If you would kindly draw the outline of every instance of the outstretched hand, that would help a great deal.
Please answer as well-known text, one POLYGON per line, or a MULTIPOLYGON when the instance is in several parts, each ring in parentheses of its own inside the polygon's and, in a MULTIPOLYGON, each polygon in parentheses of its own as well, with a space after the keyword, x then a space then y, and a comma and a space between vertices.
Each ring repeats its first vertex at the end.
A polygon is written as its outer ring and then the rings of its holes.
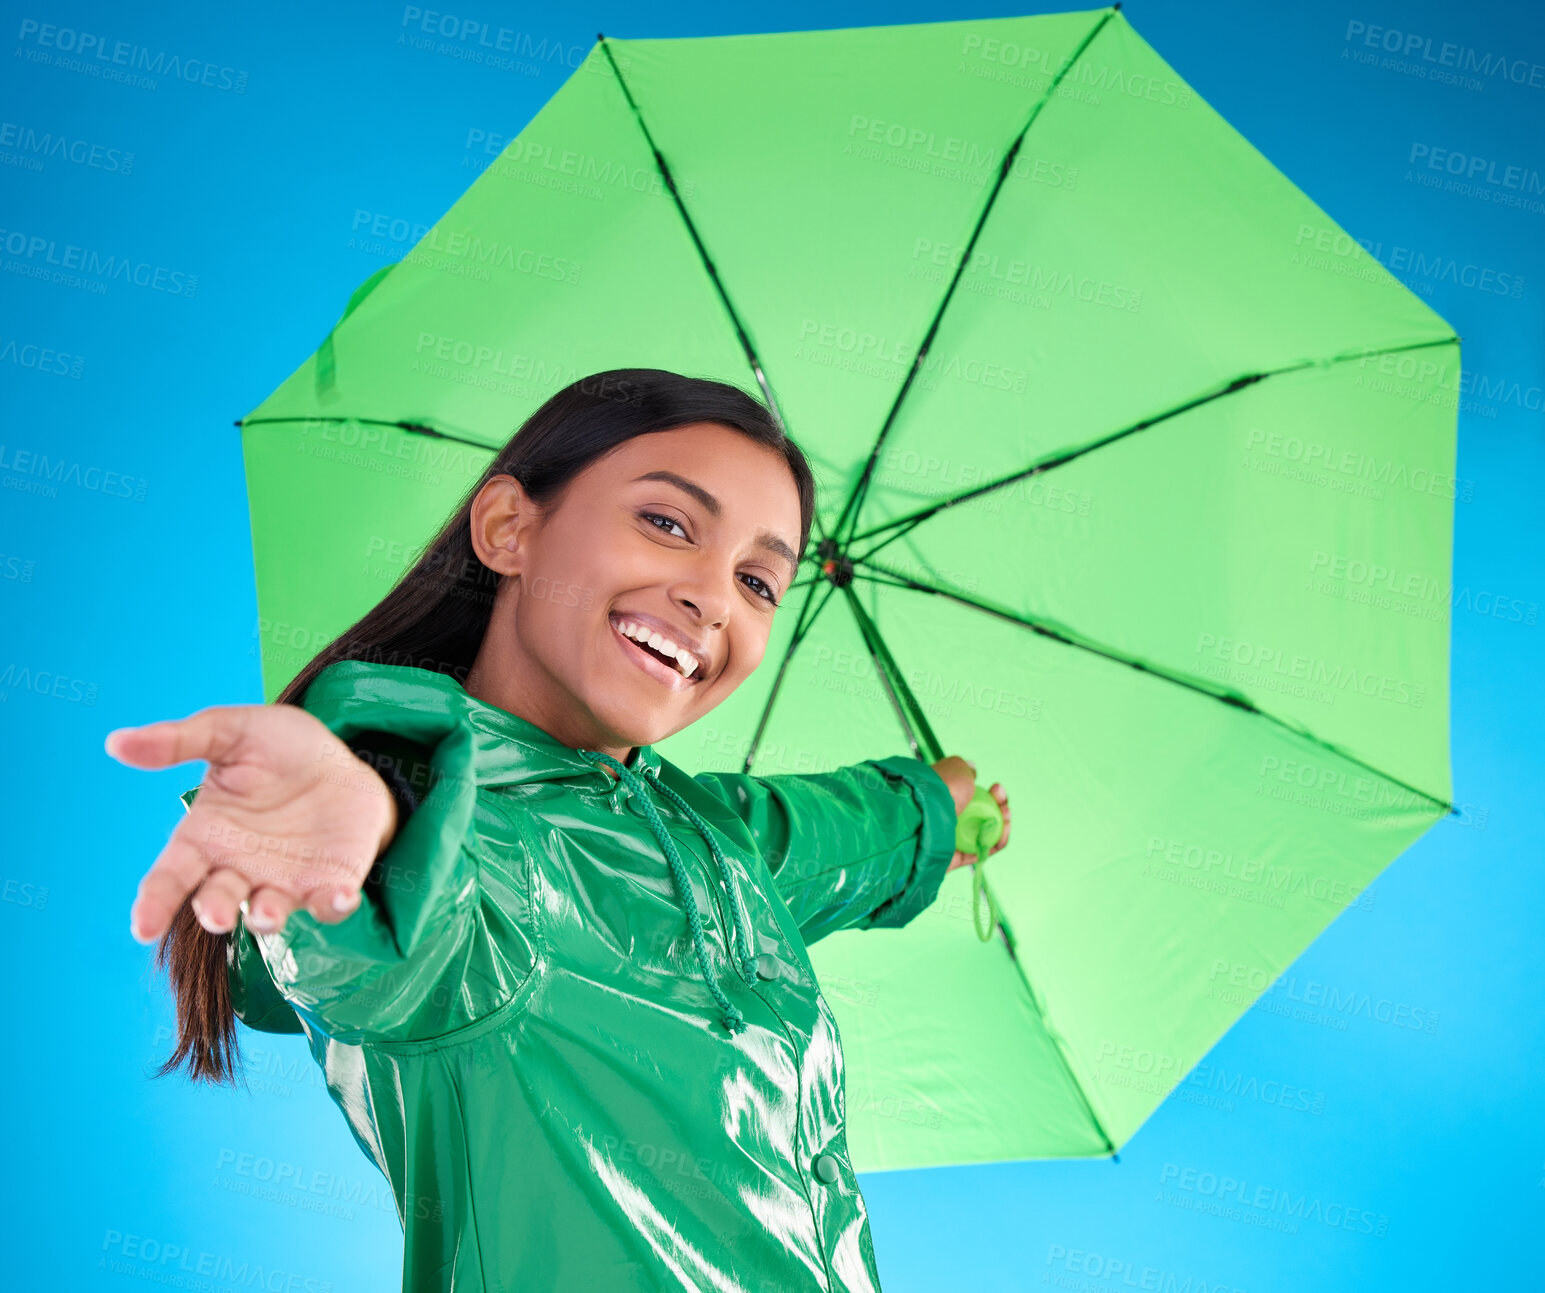
MULTIPOLYGON (((955 801, 957 816, 971 800, 976 787, 974 763, 957 756, 949 756, 931 765, 946 783, 955 801)), ((989 857, 1003 849, 1010 839, 1010 813, 1007 794, 1000 782, 994 782, 988 791, 998 803, 1004 819, 1004 829, 999 841, 989 850, 989 857)), ((977 854, 956 850, 947 871, 977 860, 977 854)))
POLYGON ((260 932, 278 929, 299 905, 327 924, 340 921, 358 905, 363 881, 397 829, 396 804, 379 775, 314 716, 295 705, 212 706, 185 718, 114 730, 105 739, 106 752, 133 768, 158 769, 197 759, 209 763, 198 795, 140 884, 130 915, 131 934, 145 944, 162 936, 188 895, 202 927, 216 934, 230 931, 244 902, 249 926, 260 932))

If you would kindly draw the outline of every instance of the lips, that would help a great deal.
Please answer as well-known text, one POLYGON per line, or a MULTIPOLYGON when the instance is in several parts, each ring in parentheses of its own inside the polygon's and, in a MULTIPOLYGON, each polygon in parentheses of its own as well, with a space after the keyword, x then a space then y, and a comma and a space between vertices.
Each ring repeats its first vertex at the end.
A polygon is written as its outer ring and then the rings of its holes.
POLYGON ((615 617, 609 617, 608 621, 612 631, 612 636, 629 659, 643 671, 672 691, 684 691, 696 686, 700 680, 702 668, 693 677, 684 676, 675 665, 667 662, 621 632, 615 617))

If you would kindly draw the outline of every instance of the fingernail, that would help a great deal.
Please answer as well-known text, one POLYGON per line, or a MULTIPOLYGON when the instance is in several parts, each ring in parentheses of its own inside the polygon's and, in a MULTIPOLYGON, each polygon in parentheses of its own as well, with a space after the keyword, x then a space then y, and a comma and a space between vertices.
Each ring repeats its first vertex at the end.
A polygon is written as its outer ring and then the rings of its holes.
POLYGON ((275 925, 275 918, 269 911, 257 909, 250 912, 248 922, 251 927, 259 932, 271 932, 275 925))
POLYGON ((228 932, 228 927, 216 922, 195 903, 194 910, 200 924, 206 931, 212 934, 222 934, 228 932))
POLYGON ((351 910, 356 905, 358 897, 357 893, 352 894, 341 891, 335 891, 332 900, 332 906, 335 911, 344 912, 351 910))

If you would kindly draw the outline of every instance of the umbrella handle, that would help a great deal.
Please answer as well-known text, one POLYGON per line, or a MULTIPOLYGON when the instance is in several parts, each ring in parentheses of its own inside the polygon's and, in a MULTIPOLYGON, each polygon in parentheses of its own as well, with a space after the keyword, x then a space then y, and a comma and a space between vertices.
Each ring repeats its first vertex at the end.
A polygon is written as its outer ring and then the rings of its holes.
POLYGON ((977 854, 977 860, 971 864, 973 923, 980 941, 990 941, 997 928, 998 920, 997 910, 980 868, 985 862, 988 854, 1002 836, 1004 825, 1001 809, 996 799, 983 786, 977 785, 971 798, 959 815, 957 822, 956 847, 959 851, 977 854), (986 898, 989 923, 985 932, 982 928, 980 906, 984 894, 986 898))

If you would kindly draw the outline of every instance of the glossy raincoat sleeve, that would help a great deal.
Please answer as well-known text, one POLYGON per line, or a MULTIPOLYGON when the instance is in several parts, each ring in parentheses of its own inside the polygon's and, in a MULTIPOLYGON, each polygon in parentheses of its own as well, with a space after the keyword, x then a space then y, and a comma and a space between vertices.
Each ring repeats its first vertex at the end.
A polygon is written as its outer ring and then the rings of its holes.
MULTIPOLYGON (((498 1005, 510 978, 497 966, 485 965, 487 942, 478 937, 479 863, 473 840, 476 794, 472 731, 454 716, 376 709, 365 722, 308 702, 306 707, 346 743, 367 732, 372 750, 395 749, 417 776, 427 760, 426 797, 404 821, 366 878, 359 906, 340 922, 326 923, 298 907, 278 932, 257 935, 239 922, 234 937, 248 937, 260 948, 273 982, 297 1013, 337 1040, 420 1040, 450 1031, 498 1005)), ((348 754, 362 773, 368 765, 348 754)), ((356 769, 342 766, 337 772, 348 776, 356 769)))
POLYGON ((909 756, 889 756, 819 774, 758 776, 732 773, 699 773, 694 779, 727 803, 748 826, 807 944, 839 930, 902 927, 934 901, 953 854, 957 816, 953 797, 943 779, 927 764, 909 756))

